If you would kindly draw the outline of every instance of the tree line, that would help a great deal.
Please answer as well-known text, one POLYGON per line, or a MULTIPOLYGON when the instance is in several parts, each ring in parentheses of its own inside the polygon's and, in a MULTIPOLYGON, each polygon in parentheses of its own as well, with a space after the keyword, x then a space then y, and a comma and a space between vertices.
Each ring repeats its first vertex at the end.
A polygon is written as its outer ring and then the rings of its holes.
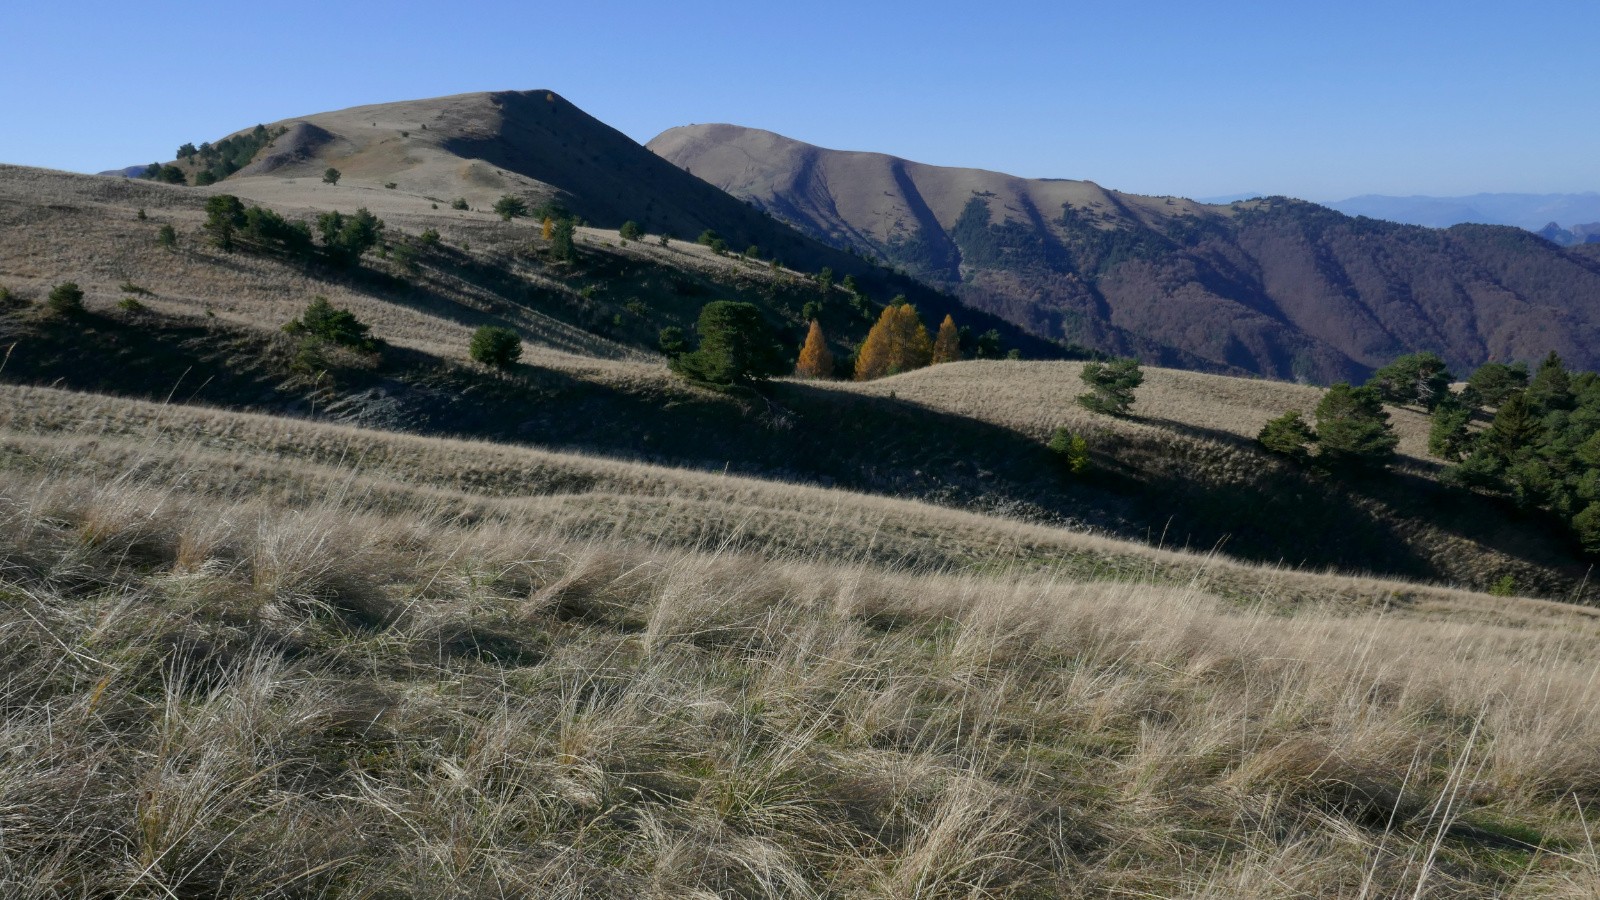
POLYGON ((1315 409, 1313 425, 1293 410, 1267 423, 1257 438, 1266 450, 1331 473, 1379 470, 1392 461, 1398 441, 1384 406, 1414 406, 1429 412, 1428 453, 1449 463, 1440 478, 1445 484, 1508 498, 1520 509, 1544 511, 1561 521, 1585 552, 1600 555, 1600 373, 1568 371, 1561 357, 1552 351, 1531 373, 1527 363, 1488 362, 1476 369, 1458 391, 1452 388, 1455 378, 1437 353, 1406 354, 1380 369, 1361 387, 1342 382, 1329 388, 1315 409))

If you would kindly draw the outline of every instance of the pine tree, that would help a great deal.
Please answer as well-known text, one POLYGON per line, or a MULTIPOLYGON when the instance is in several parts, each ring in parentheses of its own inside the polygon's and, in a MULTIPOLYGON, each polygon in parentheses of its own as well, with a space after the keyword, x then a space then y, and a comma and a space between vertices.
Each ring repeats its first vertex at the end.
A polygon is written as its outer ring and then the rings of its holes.
POLYGON ((1078 403, 1091 411, 1114 415, 1126 415, 1134 401, 1133 390, 1142 384, 1143 374, 1137 360, 1132 358, 1115 359, 1108 363, 1092 362, 1086 363, 1079 377, 1091 390, 1076 397, 1078 403))
POLYGON ((927 366, 932 358, 932 343, 914 307, 908 303, 900 302, 886 306, 858 351, 854 379, 862 382, 927 366))
POLYGON ((1488 431, 1487 440, 1494 451, 1502 460, 1512 460, 1532 451, 1543 436, 1544 428, 1529 397, 1531 388, 1527 391, 1520 391, 1507 396, 1499 407, 1488 431))
POLYGON ((1424 351, 1399 357, 1373 374, 1366 385, 1378 390, 1384 402, 1393 405, 1418 404, 1431 410, 1450 394, 1449 386, 1453 379, 1444 361, 1435 353, 1424 351))
POLYGON ((950 362, 956 362, 962 359, 959 330, 950 315, 947 315, 941 324, 934 342, 931 361, 934 365, 950 362))
POLYGON ((1268 452, 1285 456, 1303 463, 1308 457, 1310 444, 1317 440, 1316 434, 1298 411, 1290 411, 1268 422, 1258 434, 1257 441, 1268 452))
POLYGON ((696 351, 682 354, 669 362, 672 370, 692 380, 717 385, 747 384, 758 382, 788 370, 788 365, 778 344, 773 340, 758 307, 750 303, 730 301, 713 301, 702 309, 696 326, 700 340, 696 351))
POLYGON ((807 337, 800 354, 795 373, 798 377, 813 378, 833 378, 835 362, 834 358, 827 346, 823 332, 818 322, 811 320, 807 337))
POLYGON ((205 208, 208 216, 202 228, 210 235, 213 245, 225 251, 232 251, 234 247, 234 238, 238 228, 245 224, 245 208, 238 197, 227 194, 218 194, 208 199, 205 208))
POLYGON ((526 202, 521 198, 511 194, 506 194, 497 200, 493 207, 493 211, 505 221, 509 221, 514 218, 527 216, 528 210, 526 202))
POLYGON ((522 350, 520 337, 516 331, 500 326, 487 325, 479 328, 474 332, 469 345, 469 356, 473 360, 495 368, 508 369, 520 358, 522 350))
POLYGON ((1527 399, 1540 412, 1555 410, 1571 410, 1574 403, 1570 377, 1566 371, 1561 357, 1552 350, 1538 367, 1527 388, 1527 399))
POLYGON ((1090 458, 1086 439, 1081 435, 1075 434, 1063 426, 1055 429, 1046 447, 1056 454, 1068 472, 1075 475, 1082 474, 1089 466, 1090 458))
POLYGON ((574 238, 575 228, 573 220, 564 218, 554 224, 551 231, 551 249, 556 258, 569 263, 577 262, 577 252, 574 238))
POLYGON ((1450 400, 1439 404, 1432 413, 1428 441, 1429 453, 1436 457, 1453 461, 1460 461, 1473 449, 1474 437, 1469 428, 1472 416, 1472 410, 1458 401, 1450 400))
POLYGON ((1346 383, 1336 383, 1326 392, 1315 411, 1317 436, 1320 449, 1319 458, 1331 467, 1356 468, 1378 468, 1388 464, 1399 441, 1389 423, 1389 414, 1383 409, 1381 396, 1376 389, 1369 387, 1356 388, 1346 383))

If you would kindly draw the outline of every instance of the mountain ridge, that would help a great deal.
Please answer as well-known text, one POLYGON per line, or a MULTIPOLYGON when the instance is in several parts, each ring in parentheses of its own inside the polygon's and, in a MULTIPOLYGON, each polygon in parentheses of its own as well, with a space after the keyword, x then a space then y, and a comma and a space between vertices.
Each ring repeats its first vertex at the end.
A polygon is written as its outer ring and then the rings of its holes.
POLYGON ((1181 198, 1123 194, 1086 181, 1025 179, 997 172, 931 166, 882 154, 827 150, 772 133, 726 124, 671 128, 646 144, 654 152, 815 236, 885 260, 1037 334, 1171 365, 1153 346, 1172 348, 1215 365, 1277 378, 1322 382, 1361 378, 1401 353, 1432 349, 1461 370, 1491 359, 1538 359, 1552 349, 1588 368, 1600 362, 1600 272, 1590 256, 1570 254, 1525 231, 1473 225, 1438 231, 1345 216, 1325 207, 1280 196, 1213 206, 1181 198))

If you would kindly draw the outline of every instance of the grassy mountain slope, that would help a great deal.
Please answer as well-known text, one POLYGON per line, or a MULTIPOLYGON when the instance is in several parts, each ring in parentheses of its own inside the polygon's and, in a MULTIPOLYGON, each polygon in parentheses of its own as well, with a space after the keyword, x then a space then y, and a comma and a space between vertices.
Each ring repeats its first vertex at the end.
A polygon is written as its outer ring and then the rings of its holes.
POLYGON ((888 260, 1042 335, 1059 336, 1105 350, 1169 362, 1158 348, 1169 347, 1211 363, 1277 377, 1325 382, 1362 375, 1405 351, 1432 349, 1463 370, 1491 359, 1534 359, 1553 349, 1591 369, 1600 362, 1600 271, 1591 260, 1516 229, 1465 225, 1442 232, 1343 216, 1320 206, 1278 198, 1212 207, 1177 198, 1131 196, 1082 181, 1028 180, 991 172, 929 166, 878 154, 825 150, 765 132, 724 124, 670 129, 648 144, 663 157, 823 239, 888 260))
POLYGON ((853 341, 866 324, 850 302, 795 270, 579 228, 577 262, 556 261, 535 228, 364 181, 399 172, 390 149, 347 136, 349 175, 338 186, 257 169, 206 190, 0 167, 0 594, 0 897, 50 898, 884 897, 1587 897, 1600 890, 1590 811, 1600 799, 1595 590, 1562 539, 1480 497, 1440 490, 1415 411, 1395 411, 1405 453, 1393 473, 1335 482, 1268 460, 1248 440, 1265 419, 1315 402, 1311 388, 1153 368, 1130 419, 1091 416, 1074 406, 1079 365, 1056 360, 953 363, 864 384, 780 380, 759 391, 702 389, 673 376, 649 348, 660 325, 687 323, 708 299, 749 299, 793 342, 807 302, 820 302, 834 337, 853 341), (199 227, 207 196, 245 190, 292 218, 368 204, 389 222, 385 247, 353 268, 210 246, 199 227), (282 331, 319 293, 371 324, 379 350, 336 349, 282 331), (482 323, 516 328, 528 346, 521 363, 501 372, 468 361, 467 338, 482 323), (1093 469, 1071 477, 1043 444, 1058 424, 1089 436, 1093 469), (1431 582, 1482 584, 1510 575, 1519 587, 1579 603, 1485 596, 1431 582), (66 279, 85 288, 85 308, 52 310, 42 299, 66 279))
MULTIPOLYGON (((1286 409, 1312 406, 1316 392, 1281 384, 1154 372, 1137 420, 1091 418, 1071 401, 1080 389, 1072 363, 963 363, 866 385, 783 383, 762 397, 708 392, 682 383, 646 350, 661 324, 690 324, 701 303, 724 296, 755 301, 798 343, 802 304, 821 295, 814 282, 781 269, 715 255, 693 244, 622 243, 603 231, 580 230, 581 264, 554 264, 540 256, 533 226, 455 210, 392 216, 390 238, 436 227, 441 243, 406 267, 375 255, 354 272, 214 249, 198 233, 203 193, 195 189, 13 169, 0 182, 9 199, 0 280, 26 303, 0 317, 1 379, 349 422, 388 429, 467 435, 916 498, 1171 546, 1211 548, 1265 563, 1371 571, 1483 587, 1509 575, 1522 591, 1571 597, 1586 571, 1560 532, 1482 498, 1442 490, 1420 452, 1422 422, 1401 412, 1412 460, 1391 476, 1352 482, 1323 481, 1263 457, 1250 440, 1262 423, 1286 409), (356 312, 389 347, 379 356, 307 354, 279 328, 319 293, 356 312), (514 326, 530 343, 522 365, 509 375, 487 372, 464 358, 471 329, 490 322, 514 326), (1093 478, 1065 478, 1042 445, 1057 424, 1089 434, 1096 463, 1093 478), (47 317, 36 305, 53 283, 76 278, 87 291, 87 312, 77 318, 47 317), (175 224, 180 246, 170 252, 152 239, 160 224, 175 224), (117 307, 127 288, 140 308, 117 307), (1248 402, 1203 400, 1219 392, 1248 402), (1279 528, 1281 516, 1292 516, 1300 527, 1279 528)), ((837 296, 823 319, 838 335, 866 327, 837 296)))
MULTIPOLYGON (((1017 328, 1014 324, 808 237, 673 166, 552 92, 540 90, 477 93, 359 107, 267 123, 267 133, 285 132, 260 150, 252 162, 215 187, 285 213, 366 207, 386 221, 484 222, 495 201, 508 193, 524 198, 530 210, 552 201, 602 232, 614 232, 632 219, 654 237, 665 233, 677 241, 693 241, 708 228, 721 236, 735 254, 756 246, 761 260, 778 260, 793 270, 815 273, 831 267, 838 282, 850 274, 878 304, 904 293, 935 321, 950 313, 977 333, 999 328, 1007 344, 1034 358, 1061 357, 1062 348, 1017 328), (342 178, 332 186, 321 181, 326 167, 338 168, 342 178), (469 211, 453 210, 449 204, 458 199, 467 202, 469 211)), ((199 157, 174 162, 194 176, 202 163, 199 157)))
POLYGON ((1599 800, 1593 609, 1227 564, 888 500, 524 450, 37 389, 5 388, 0 423, 0 694, 8 752, 0 754, 0 884, 11 897, 151 895, 201 898, 554 896, 1272 896, 1307 895, 1581 897, 1597 889, 1585 810, 1599 800), (711 500, 740 511, 719 531, 711 500), (1132 562, 1123 570, 1083 568, 1094 557, 1132 562))

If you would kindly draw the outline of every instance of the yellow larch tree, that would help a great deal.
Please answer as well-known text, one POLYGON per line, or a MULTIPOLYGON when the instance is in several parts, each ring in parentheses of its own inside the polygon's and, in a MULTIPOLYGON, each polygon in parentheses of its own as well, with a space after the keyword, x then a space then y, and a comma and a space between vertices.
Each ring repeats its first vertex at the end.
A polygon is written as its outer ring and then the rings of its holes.
POLYGON ((541 236, 543 240, 548 241, 552 239, 555 224, 553 218, 546 216, 543 220, 541 228, 541 236))
POLYGON ((874 379, 927 366, 931 361, 933 349, 931 340, 913 305, 900 301, 886 307, 858 351, 854 378, 859 381, 874 379))
POLYGON ((959 332, 951 316, 947 315, 941 324, 933 345, 931 363, 935 365, 950 362, 956 362, 962 360, 959 332))
POLYGON ((811 320, 807 337, 799 356, 795 371, 796 376, 807 378, 832 378, 834 374, 835 360, 827 346, 825 337, 817 320, 811 320))

